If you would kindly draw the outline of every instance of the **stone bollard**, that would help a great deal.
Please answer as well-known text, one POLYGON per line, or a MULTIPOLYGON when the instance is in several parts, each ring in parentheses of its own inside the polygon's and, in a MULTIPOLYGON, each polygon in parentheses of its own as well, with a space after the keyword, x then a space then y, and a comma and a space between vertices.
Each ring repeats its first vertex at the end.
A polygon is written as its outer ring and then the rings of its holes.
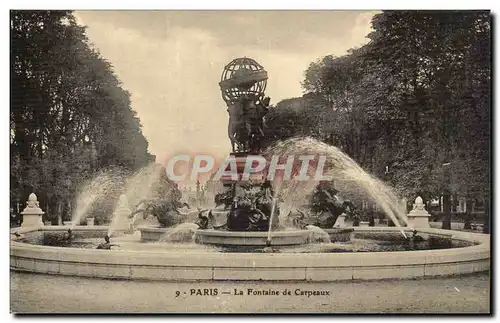
POLYGON ((426 210, 422 199, 419 195, 415 200, 415 203, 413 204, 413 208, 407 216, 408 218, 408 226, 414 228, 430 228, 429 221, 430 214, 426 210))
POLYGON ((45 214, 39 206, 39 202, 37 201, 37 197, 33 192, 29 196, 26 207, 21 213, 23 216, 23 221, 20 227, 40 227, 44 226, 42 219, 42 215, 45 214))

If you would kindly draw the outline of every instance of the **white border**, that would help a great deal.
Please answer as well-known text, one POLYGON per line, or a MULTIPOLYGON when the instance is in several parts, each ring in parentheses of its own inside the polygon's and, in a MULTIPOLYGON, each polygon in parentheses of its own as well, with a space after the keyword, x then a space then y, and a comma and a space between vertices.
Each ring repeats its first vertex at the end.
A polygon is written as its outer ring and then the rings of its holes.
POLYGON ((495 2, 486 0, 466 1, 456 1, 442 2, 430 0, 421 0, 417 2, 389 1, 377 1, 377 3, 370 1, 353 0, 346 2, 329 2, 322 0, 310 0, 306 1, 290 0, 285 2, 281 1, 258 0, 244 1, 212 1, 186 0, 174 2, 172 1, 153 1, 149 0, 141 1, 136 1, 126 0, 113 3, 96 0, 78 1, 50 0, 42 3, 34 1, 27 1, 13 1, 9 7, 19 9, 80 9, 107 9, 105 10, 130 9, 140 10, 149 9, 220 9, 224 10, 231 9, 261 9, 259 10, 280 9, 295 10, 299 9, 312 10, 323 10, 327 9, 344 10, 368 10, 393 9, 491 9, 495 2))
MULTIPOLYGON (((305 9, 309 10, 334 9, 341 10, 396 9, 491 9, 496 13, 499 2, 478 0, 474 1, 453 1, 441 2, 433 0, 422 0, 413 2, 393 1, 356 1, 338 2, 319 0, 297 1, 290 1, 283 2, 264 0, 238 1, 215 1, 185 0, 172 3, 172 1, 122 1, 116 2, 112 5, 108 2, 94 0, 80 1, 51 1, 42 2, 32 1, 1 1, 2 10, 0 17, 3 27, 0 32, 1 44, 9 44, 9 9, 49 9, 65 8, 78 9, 135 9, 139 10, 150 9, 305 9)), ((7 119, 8 117, 7 106, 9 106, 9 52, 5 48, 1 53, 2 57, 0 67, 3 73, 2 96, 3 100, 2 119, 0 133, 4 134, 4 139, 0 143, 4 158, 2 158, 2 191, 0 195, 0 201, 1 209, 7 212, 9 185, 8 171, 10 164, 8 157, 9 148, 7 139, 8 127, 7 119)), ((5 235, 5 242, 1 244, 1 251, 6 260, 5 265, 0 267, 2 271, 0 275, 3 280, 4 289, 0 300, 2 316, 9 322, 14 320, 13 315, 6 315, 10 310, 8 285, 10 286, 8 263, 9 245, 7 235, 5 235)), ((268 317, 270 318, 258 318, 262 320, 285 320, 289 318, 268 317)), ((439 318, 424 317, 426 322, 439 321, 439 318)), ((493 200, 500 201, 498 197, 499 193, 497 189, 493 200)), ((498 53, 498 42, 495 40, 495 53, 498 53)), ((180 318, 170 317, 167 320, 177 320, 180 318)), ((343 318, 334 317, 333 319, 343 321, 343 318)), ((498 81, 493 89, 497 91, 498 81)), ((495 119, 496 122, 499 114, 497 111, 495 119)), ((203 318, 215 320, 219 318, 203 318)), ((4 219, 6 225, 7 214, 4 219)), ((499 303, 495 302, 492 308, 499 303)), ((491 229, 496 231, 496 226, 491 229)), ((103 319, 93 318, 98 321, 103 319)), ((499 148, 495 143, 495 148, 499 148)), ((42 320, 39 318, 34 321, 42 320)))

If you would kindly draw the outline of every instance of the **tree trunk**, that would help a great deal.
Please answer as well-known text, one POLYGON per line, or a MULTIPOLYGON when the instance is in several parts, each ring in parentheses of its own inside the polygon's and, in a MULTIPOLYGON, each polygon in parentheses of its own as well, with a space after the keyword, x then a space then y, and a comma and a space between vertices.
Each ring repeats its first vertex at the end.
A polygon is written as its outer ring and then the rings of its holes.
POLYGON ((445 192, 443 195, 443 207, 444 215, 442 225, 442 229, 446 229, 450 230, 451 228, 451 202, 450 197, 451 197, 449 192, 445 192))
POLYGON ((489 217, 490 211, 489 199, 486 199, 484 202, 484 218, 483 229, 483 233, 488 234, 490 233, 490 221, 489 217))
POLYGON ((452 203, 451 212, 457 212, 457 208, 459 201, 458 203, 458 198, 456 193, 455 192, 452 196, 452 203))
POLYGON ((369 218, 369 225, 370 227, 374 227, 375 225, 375 219, 373 214, 371 214, 369 218))
POLYGON ((58 201, 57 204, 57 221, 58 225, 62 225, 63 224, 62 217, 62 205, 60 201, 58 201))
MULTIPOLYGON (((72 206, 71 201, 68 197, 67 202, 67 212, 68 212, 66 216, 69 220, 67 221, 72 221, 72 206)), ((79 225, 79 223, 75 224, 73 225, 79 225)))
POLYGON ((472 230, 471 224, 473 219, 472 210, 472 202, 474 202, 470 199, 467 199, 466 202, 465 209, 465 214, 464 229, 470 230, 471 228, 472 230))
POLYGON ((46 201, 45 216, 45 221, 51 221, 52 223, 51 219, 52 215, 50 213, 49 203, 49 199, 47 197, 46 201))

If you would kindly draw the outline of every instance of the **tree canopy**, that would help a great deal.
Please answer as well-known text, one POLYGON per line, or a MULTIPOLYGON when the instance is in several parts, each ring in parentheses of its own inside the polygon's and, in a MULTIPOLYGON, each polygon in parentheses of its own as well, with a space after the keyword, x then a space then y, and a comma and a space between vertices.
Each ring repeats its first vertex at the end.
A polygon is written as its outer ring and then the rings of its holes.
POLYGON ((11 11, 11 67, 10 140, 11 170, 11 200, 23 203, 30 192, 36 191, 44 208, 50 204, 53 208, 74 198, 78 185, 91 176, 99 169, 116 166, 132 171, 153 160, 153 156, 148 153, 148 142, 142 133, 140 121, 131 106, 130 93, 124 89, 111 64, 102 57, 99 52, 90 45, 85 33, 85 27, 78 25, 71 11, 17 11, 11 11))
POLYGON ((305 95, 299 98, 284 100, 272 108, 266 122, 273 141, 300 135, 309 135, 339 147, 368 171, 389 182, 404 196, 414 198, 418 193, 426 198, 438 198, 447 188, 456 194, 476 199, 488 199, 490 183, 490 123, 491 71, 490 67, 491 39, 491 17, 489 12, 477 11, 387 11, 373 16, 369 43, 361 47, 349 50, 346 55, 339 57, 329 55, 311 63, 305 74, 303 85, 305 95))

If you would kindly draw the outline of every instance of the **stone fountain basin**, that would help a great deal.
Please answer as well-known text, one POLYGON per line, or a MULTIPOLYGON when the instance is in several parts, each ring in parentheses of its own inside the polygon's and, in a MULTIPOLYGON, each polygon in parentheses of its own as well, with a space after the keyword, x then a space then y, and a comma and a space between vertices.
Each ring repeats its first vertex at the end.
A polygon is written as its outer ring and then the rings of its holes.
POLYGON ((353 234, 354 230, 353 228, 334 228, 330 229, 324 229, 325 232, 329 234, 331 243, 332 242, 343 242, 350 241, 353 234))
MULTIPOLYGON (((45 225, 39 229, 28 228, 24 230, 15 230, 21 233, 26 233, 34 231, 45 231, 66 233, 71 227, 72 231, 72 234, 82 238, 90 238, 98 236, 104 238, 107 234, 110 226, 101 226, 103 225, 95 226, 73 226, 69 225, 55 226, 50 225, 50 226, 45 225)), ((116 235, 117 234, 113 234, 112 237, 116 235)))
MULTIPOLYGON (((148 250, 141 251, 129 250, 102 250, 56 247, 29 244, 16 241, 15 236, 11 235, 10 252, 10 266, 11 270, 39 273, 113 279, 137 279, 179 281, 224 281, 228 280, 243 281, 334 281, 357 280, 402 279, 463 274, 490 270, 490 236, 478 233, 464 232, 436 229, 422 229, 418 232, 432 235, 451 234, 453 239, 466 240, 477 244, 469 247, 419 251, 359 253, 303 253, 299 254, 287 253, 208 253, 204 252, 170 253, 148 250)), ((21 234, 33 231, 53 231, 53 227, 13 229, 21 234)), ((397 233, 400 229, 386 227, 384 231, 397 233)), ((96 228, 76 227, 74 231, 95 229, 96 228)), ((354 232, 372 229, 355 227, 354 232)), ((61 231, 69 229, 59 227, 61 231)))
MULTIPOLYGON (((268 232, 242 232, 232 231, 210 230, 197 230, 195 234, 195 242, 202 244, 233 246, 266 246, 268 236, 268 232)), ((312 232, 307 230, 289 230, 285 231, 275 231, 271 233, 272 246, 288 246, 305 244, 309 242, 312 234, 312 232)))
MULTIPOLYGON (((220 230, 208 229, 206 230, 197 230, 195 234, 195 242, 201 244, 231 246, 266 246, 268 232, 248 232, 226 231, 220 230)), ((286 246, 301 245, 309 243, 312 232, 307 230, 288 230, 284 231, 276 231, 272 232, 272 246, 286 246)), ((162 236, 169 232, 172 228, 148 227, 141 227, 137 228, 141 231, 141 241, 146 242, 155 241, 159 241, 162 236)))

